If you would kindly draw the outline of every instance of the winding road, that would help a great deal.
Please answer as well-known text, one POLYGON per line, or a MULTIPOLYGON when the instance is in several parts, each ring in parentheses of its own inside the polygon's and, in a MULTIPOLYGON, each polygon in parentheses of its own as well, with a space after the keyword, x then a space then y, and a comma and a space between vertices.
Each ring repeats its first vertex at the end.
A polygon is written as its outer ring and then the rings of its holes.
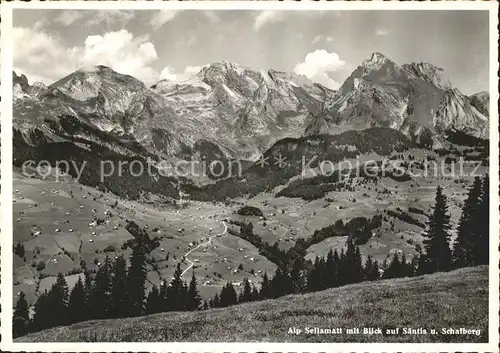
POLYGON ((183 257, 189 264, 189 266, 182 272, 181 277, 190 269, 193 267, 194 263, 187 258, 188 255, 202 246, 210 244, 213 238, 219 236, 226 234, 226 233, 228 229, 226 224, 223 220, 222 223, 223 223, 225 230, 221 233, 210 236, 206 242, 200 244, 186 253, 183 257))

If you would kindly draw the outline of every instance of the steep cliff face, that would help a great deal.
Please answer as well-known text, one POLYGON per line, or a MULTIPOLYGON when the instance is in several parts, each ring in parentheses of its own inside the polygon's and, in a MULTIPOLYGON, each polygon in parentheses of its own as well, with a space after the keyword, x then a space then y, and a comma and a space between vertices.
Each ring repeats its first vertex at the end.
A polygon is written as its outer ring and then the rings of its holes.
POLYGON ((488 92, 483 91, 470 96, 469 98, 470 100, 470 104, 479 111, 479 112, 487 117, 489 117, 489 111, 490 97, 488 92))
POLYGON ((379 53, 374 53, 371 58, 364 61, 347 79, 333 98, 326 102, 324 111, 306 127, 306 134, 331 133, 352 129, 363 129, 375 126, 388 127, 402 131, 410 138, 418 140, 423 132, 433 134, 442 134, 451 129, 460 130, 478 137, 486 137, 488 133, 488 120, 478 109, 471 105, 470 100, 451 84, 444 74, 443 70, 428 63, 414 63, 400 66, 379 53))

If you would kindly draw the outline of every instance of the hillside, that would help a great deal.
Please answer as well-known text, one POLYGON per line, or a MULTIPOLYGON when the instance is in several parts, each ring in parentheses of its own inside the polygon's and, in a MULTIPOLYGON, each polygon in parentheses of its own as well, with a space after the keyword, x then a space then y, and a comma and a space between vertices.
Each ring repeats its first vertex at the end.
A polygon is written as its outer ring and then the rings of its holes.
POLYGON ((90 321, 31 334, 17 339, 18 342, 102 342, 163 341, 272 342, 488 342, 488 267, 483 266, 424 276, 364 283, 302 295, 293 295, 276 299, 205 311, 165 313, 129 319, 90 321), (330 328, 378 327, 383 329, 396 328, 426 329, 428 334, 404 335, 321 334, 287 334, 288 329, 295 327, 303 330, 307 327, 330 328), (480 335, 430 335, 430 329, 454 328, 481 329, 480 335), (460 309, 452 310, 459 305, 460 309))

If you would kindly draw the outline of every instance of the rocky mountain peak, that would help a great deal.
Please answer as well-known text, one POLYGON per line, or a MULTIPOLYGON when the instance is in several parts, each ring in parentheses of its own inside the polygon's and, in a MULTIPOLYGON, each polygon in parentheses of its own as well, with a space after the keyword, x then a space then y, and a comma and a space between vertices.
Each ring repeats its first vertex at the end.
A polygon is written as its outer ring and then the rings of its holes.
POLYGON ((490 115, 489 114, 489 109, 490 97, 489 92, 483 91, 478 93, 474 94, 469 97, 470 101, 470 104, 482 114, 486 116, 490 115))
POLYGON ((364 129, 368 127, 379 126, 389 127, 404 132, 408 137, 417 138, 424 130, 439 135, 450 129, 456 129, 478 137, 488 136, 487 118, 480 112, 484 110, 481 98, 466 97, 455 88, 447 78, 442 69, 428 63, 413 63, 399 66, 380 53, 375 53, 366 60, 348 77, 339 90, 325 105, 326 109, 325 113, 310 122, 306 130, 308 134, 329 133, 337 133, 345 128, 354 129, 364 129), (472 98, 479 108, 472 108, 472 98))
POLYGON ((23 74, 22 74, 19 76, 17 75, 15 71, 13 71, 13 86, 16 86, 14 85, 19 84, 19 86, 24 93, 28 93, 29 91, 30 86, 27 77, 23 74))
POLYGON ((106 66, 100 65, 83 67, 54 83, 49 86, 50 92, 59 92, 72 99, 79 101, 84 101, 92 98, 96 98, 99 94, 108 94, 116 97, 122 95, 126 95, 139 94, 143 92, 147 89, 143 82, 129 75, 121 74, 106 66))
POLYGON ((450 81, 446 76, 443 69, 435 66, 429 63, 423 62, 414 62, 412 63, 403 65, 403 68, 408 71, 412 74, 422 79, 427 82, 431 83, 435 86, 441 89, 445 90, 452 89, 452 85, 450 81))
POLYGON ((368 71, 378 70, 385 64, 389 62, 391 62, 387 57, 382 54, 378 52, 376 52, 372 54, 370 58, 363 61, 361 66, 367 70, 368 71))

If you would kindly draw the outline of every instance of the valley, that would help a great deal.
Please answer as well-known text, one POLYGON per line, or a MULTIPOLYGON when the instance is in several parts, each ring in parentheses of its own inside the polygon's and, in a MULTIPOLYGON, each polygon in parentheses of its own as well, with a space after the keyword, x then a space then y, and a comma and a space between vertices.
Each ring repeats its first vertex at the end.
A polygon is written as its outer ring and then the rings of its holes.
MULTIPOLYGON (((130 249, 123 246, 135 237, 125 228, 128 222, 133 221, 158 240, 158 246, 147 255, 147 288, 172 278, 176 264, 180 262, 185 280, 191 277, 191 270, 196 273, 201 298, 208 300, 227 282, 240 283, 247 277, 258 289, 264 273, 273 274, 277 265, 264 257, 254 245, 238 236, 239 228, 234 222, 252 223, 254 233, 270 244, 276 243, 280 249, 286 250, 292 247, 298 239, 308 239, 316 232, 341 220, 345 223, 357 217, 369 218, 378 215, 382 217, 382 224, 372 231, 372 236, 359 246, 364 260, 369 255, 380 262, 389 261, 394 253, 404 253, 410 260, 421 253, 423 244, 421 234, 433 206, 436 186, 441 185, 450 202, 449 207, 453 234, 455 234, 463 203, 474 177, 473 172, 480 174, 488 171, 482 166, 477 171, 473 164, 464 165, 464 173, 459 179, 448 176, 422 177, 406 181, 397 181, 387 177, 378 177, 373 180, 362 177, 348 178, 347 189, 326 192, 322 197, 307 198, 278 196, 286 186, 279 186, 270 192, 264 192, 250 198, 235 198, 228 202, 206 202, 183 199, 133 201, 80 184, 70 176, 57 181, 55 176, 26 178, 18 168, 14 174, 14 244, 23 244, 25 251, 23 258, 14 255, 14 296, 23 291, 27 296, 28 302, 33 304, 39 294, 51 287, 58 272, 65 274, 70 290, 85 268, 95 272, 108 255, 112 259, 122 255, 127 259, 130 255, 130 249), (264 216, 242 216, 236 212, 245 205, 257 207, 264 216), (397 215, 403 214, 410 215, 406 218, 397 215)), ((327 238, 307 248, 305 259, 313 261, 316 256, 324 257, 331 249, 340 251, 346 244, 347 236, 327 238)), ((404 152, 403 159, 421 154, 422 150, 415 149, 404 152)), ((444 158, 433 152, 424 152, 444 162, 444 158)), ((300 178, 303 184, 318 177, 300 178)))

